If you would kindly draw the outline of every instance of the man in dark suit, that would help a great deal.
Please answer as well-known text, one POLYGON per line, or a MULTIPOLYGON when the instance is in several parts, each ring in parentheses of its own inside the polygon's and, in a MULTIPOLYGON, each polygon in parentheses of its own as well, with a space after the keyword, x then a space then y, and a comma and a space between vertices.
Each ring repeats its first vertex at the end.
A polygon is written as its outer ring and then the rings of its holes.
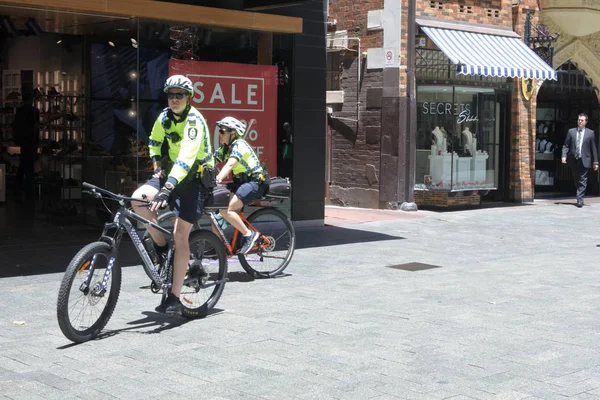
POLYGON ((598 161, 597 150, 594 132, 586 127, 588 120, 587 115, 582 113, 578 117, 578 127, 569 130, 562 149, 562 164, 568 161, 572 171, 576 187, 577 208, 583 207, 583 200, 586 189, 589 169, 593 166, 594 171, 598 171, 598 161))

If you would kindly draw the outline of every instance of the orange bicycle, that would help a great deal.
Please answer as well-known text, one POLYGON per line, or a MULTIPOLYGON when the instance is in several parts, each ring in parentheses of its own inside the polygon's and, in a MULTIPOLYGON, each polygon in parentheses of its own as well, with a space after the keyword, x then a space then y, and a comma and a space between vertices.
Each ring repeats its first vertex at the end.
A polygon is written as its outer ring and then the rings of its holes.
MULTIPOLYGON (((219 209, 226 208, 229 202, 230 191, 220 185, 214 190, 213 194, 205 205, 204 212, 208 217, 212 230, 221 240, 225 246, 227 257, 237 256, 242 267, 248 274, 256 278, 270 278, 281 274, 291 261, 295 248, 296 237, 293 225, 287 216, 280 210, 272 206, 275 202, 281 202, 288 197, 268 194, 249 206, 258 208, 246 217, 244 213, 244 209, 240 210, 239 215, 248 228, 257 231, 260 235, 255 245, 247 255, 238 254, 242 246, 241 233, 230 225, 223 229, 219 224, 217 218, 219 209)), ((173 224, 176 215, 172 212, 165 212, 158 217, 158 224, 167 229, 173 224)), ((199 220, 194 226, 193 230, 204 229, 199 220)))

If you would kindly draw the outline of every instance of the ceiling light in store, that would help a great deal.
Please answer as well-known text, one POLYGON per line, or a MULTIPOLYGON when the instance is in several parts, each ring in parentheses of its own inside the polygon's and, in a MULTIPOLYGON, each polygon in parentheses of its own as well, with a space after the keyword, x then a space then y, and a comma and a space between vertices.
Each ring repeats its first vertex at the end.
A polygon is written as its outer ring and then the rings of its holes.
POLYGON ((130 38, 130 39, 132 43, 133 44, 137 45, 137 43, 136 39, 132 38, 130 38))
POLYGON ((10 17, 2 17, 1 24, 3 29, 9 36, 14 38, 14 37, 18 36, 18 32, 13 22, 10 17))
POLYGON ((28 29, 31 33, 33 35, 38 35, 44 32, 43 31, 42 29, 34 18, 29 18, 25 24, 28 29))
POLYGON ((113 47, 115 47, 115 45, 112 41, 108 41, 108 44, 113 47))
POLYGON ((159 38, 161 42, 168 40, 170 35, 170 27, 167 25, 163 25, 158 35, 159 38))
POLYGON ((135 80, 137 77, 137 73, 134 71, 133 71, 129 73, 129 77, 133 80, 135 80))
POLYGON ((210 30, 205 30, 204 33, 203 38, 203 42, 205 46, 208 46, 210 44, 212 35, 212 31, 210 30))
POLYGON ((62 43, 62 39, 60 39, 55 43, 59 44, 62 43))

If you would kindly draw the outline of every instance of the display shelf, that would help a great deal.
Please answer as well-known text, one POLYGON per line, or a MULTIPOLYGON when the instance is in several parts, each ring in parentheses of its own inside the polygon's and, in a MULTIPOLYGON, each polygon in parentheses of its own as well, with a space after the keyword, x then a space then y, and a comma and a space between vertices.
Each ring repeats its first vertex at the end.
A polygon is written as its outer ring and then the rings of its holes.
POLYGON ((16 109, 20 103, 21 99, 21 70, 6 69, 2 71, 2 81, 1 104, 3 108, 2 113, 0 113, 0 117, 2 126, 2 140, 12 140, 13 136, 11 129, 7 129, 12 123, 16 109))

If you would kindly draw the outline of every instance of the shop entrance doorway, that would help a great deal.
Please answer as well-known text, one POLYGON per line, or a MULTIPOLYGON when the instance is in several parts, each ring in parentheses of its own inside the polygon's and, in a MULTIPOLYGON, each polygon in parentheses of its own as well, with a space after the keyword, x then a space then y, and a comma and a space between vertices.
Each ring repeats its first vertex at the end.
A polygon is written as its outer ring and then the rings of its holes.
MULTIPOLYGON (((569 129, 577 126, 577 117, 580 112, 588 115, 589 120, 587 127, 595 132, 597 145, 599 140, 600 120, 600 113, 598 99, 593 86, 584 73, 574 63, 567 61, 557 69, 558 75, 558 81, 545 81, 538 94, 537 101, 537 106, 535 152, 535 194, 535 198, 570 196, 574 195, 574 185, 570 170, 567 165, 561 163, 562 146, 569 129)), ((587 195, 599 195, 599 173, 590 172, 588 182, 587 195)))

